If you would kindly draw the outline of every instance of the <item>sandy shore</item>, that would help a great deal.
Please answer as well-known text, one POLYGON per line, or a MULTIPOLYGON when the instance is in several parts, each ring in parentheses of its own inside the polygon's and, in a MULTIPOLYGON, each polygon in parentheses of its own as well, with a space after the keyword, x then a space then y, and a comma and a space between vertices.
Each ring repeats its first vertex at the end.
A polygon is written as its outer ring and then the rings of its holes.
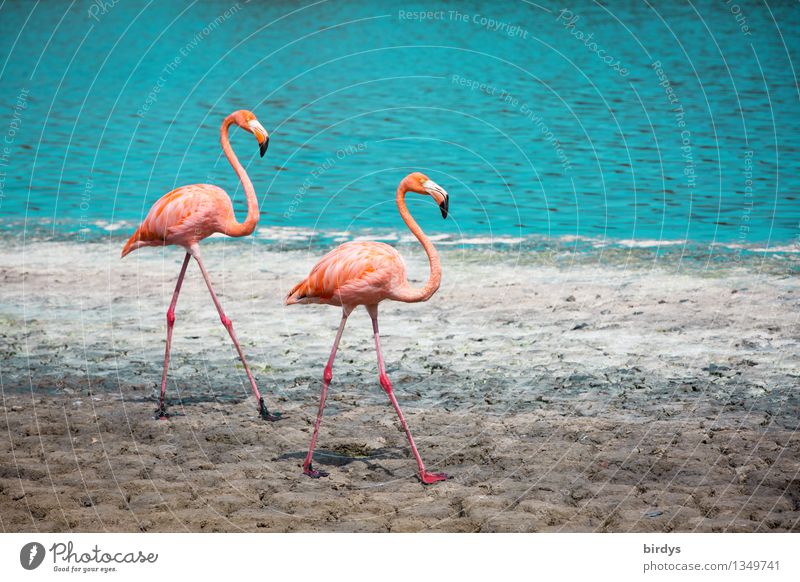
MULTIPOLYGON (((13 531, 800 531, 800 287, 796 275, 741 266, 703 270, 620 262, 614 267, 587 260, 554 264, 508 254, 452 249, 443 251, 444 281, 439 293, 425 305, 382 305, 382 338, 390 376, 427 465, 453 475, 450 481, 427 487, 419 483, 406 442, 378 380, 369 319, 362 309, 352 315, 340 349, 315 464, 331 476, 316 482, 299 471, 316 413, 322 370, 339 318, 338 309, 322 306, 282 307, 282 295, 309 270, 320 251, 268 251, 263 245, 215 241, 204 249, 207 264, 268 402, 288 417, 275 425, 257 420, 245 377, 195 266, 191 267, 178 307, 168 397, 172 410, 185 414, 166 422, 152 419, 163 354, 166 309, 182 258, 179 249, 145 250, 119 261, 119 243, 5 243, 0 251, 0 352, 3 407, 0 430, 0 529, 13 531)), ((424 279, 427 267, 418 248, 403 247, 412 277, 424 279)))

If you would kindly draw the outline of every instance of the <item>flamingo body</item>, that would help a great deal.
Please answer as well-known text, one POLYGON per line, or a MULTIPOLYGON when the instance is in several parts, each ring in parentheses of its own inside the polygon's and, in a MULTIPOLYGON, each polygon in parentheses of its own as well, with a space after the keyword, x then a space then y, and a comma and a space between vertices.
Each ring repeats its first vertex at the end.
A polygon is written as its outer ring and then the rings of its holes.
POLYGON ((187 248, 216 232, 224 232, 228 226, 236 221, 231 200, 224 190, 216 186, 208 184, 193 184, 175 189, 161 197, 151 208, 144 220, 127 242, 122 252, 123 257, 135 250, 144 246, 178 245, 187 248))
POLYGON ((395 295, 392 291, 406 286, 406 267, 403 258, 395 248, 384 243, 369 241, 353 241, 341 245, 327 254, 315 265, 306 279, 296 285, 290 292, 286 304, 307 303, 319 303, 340 306, 374 305, 395 295))

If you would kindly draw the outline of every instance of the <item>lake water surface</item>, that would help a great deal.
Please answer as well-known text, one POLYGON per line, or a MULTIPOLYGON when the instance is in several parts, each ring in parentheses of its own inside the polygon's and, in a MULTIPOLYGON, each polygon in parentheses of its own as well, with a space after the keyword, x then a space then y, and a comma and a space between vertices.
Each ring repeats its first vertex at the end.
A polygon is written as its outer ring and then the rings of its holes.
POLYGON ((423 227, 443 240, 506 245, 545 240, 604 242, 635 246, 689 244, 785 250, 796 249, 800 228, 800 95, 795 74, 800 55, 800 10, 792 3, 711 2, 667 3, 627 2, 611 9, 592 2, 453 2, 402 3, 380 2, 123 2, 6 2, 0 9, 0 94, 2 98, 0 231, 28 237, 85 238, 129 235, 154 201, 168 190, 186 183, 213 182, 227 189, 243 219, 244 195, 218 145, 218 126, 225 115, 238 108, 252 109, 272 135, 268 156, 260 160, 253 137, 237 130, 231 140, 255 184, 264 214, 256 236, 261 239, 340 240, 368 234, 392 239, 406 232, 393 204, 396 185, 408 171, 423 170, 451 193, 451 218, 446 221, 421 197, 410 205, 423 227))

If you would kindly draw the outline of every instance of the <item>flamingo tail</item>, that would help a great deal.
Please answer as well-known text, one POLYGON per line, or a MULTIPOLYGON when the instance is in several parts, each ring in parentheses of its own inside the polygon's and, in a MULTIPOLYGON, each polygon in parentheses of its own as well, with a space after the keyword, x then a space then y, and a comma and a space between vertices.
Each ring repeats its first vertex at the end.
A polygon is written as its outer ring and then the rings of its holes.
POLYGON ((307 299, 307 293, 308 289, 307 280, 303 280, 292 288, 288 294, 285 300, 285 304, 288 305, 296 304, 305 302, 305 299, 307 299))
POLYGON ((141 241, 139 229, 137 229, 134 233, 129 239, 126 243, 121 253, 121 258, 123 258, 130 253, 135 250, 142 246, 141 241))
POLYGON ((158 246, 167 244, 166 241, 140 226, 129 239, 126 243, 121 253, 121 258, 124 258, 125 256, 143 246, 158 246))

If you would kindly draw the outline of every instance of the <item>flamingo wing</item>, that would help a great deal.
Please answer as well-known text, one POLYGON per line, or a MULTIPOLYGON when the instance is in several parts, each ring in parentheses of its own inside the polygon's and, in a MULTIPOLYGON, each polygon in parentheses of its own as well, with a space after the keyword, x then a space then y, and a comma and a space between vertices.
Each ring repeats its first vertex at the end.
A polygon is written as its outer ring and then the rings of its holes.
POLYGON ((232 205, 228 196, 221 188, 206 184, 196 184, 175 189, 164 195, 154 204, 141 224, 127 242, 122 252, 122 257, 142 246, 158 246, 172 244, 187 246, 202 239, 219 230, 221 225, 233 215, 232 205))
POLYGON ((358 304, 372 304, 388 297, 393 287, 400 282, 405 280, 405 263, 396 249, 383 243, 371 242, 350 242, 341 245, 326 255, 315 265, 307 278, 295 286, 289 293, 286 300, 286 304, 305 303, 358 304))

